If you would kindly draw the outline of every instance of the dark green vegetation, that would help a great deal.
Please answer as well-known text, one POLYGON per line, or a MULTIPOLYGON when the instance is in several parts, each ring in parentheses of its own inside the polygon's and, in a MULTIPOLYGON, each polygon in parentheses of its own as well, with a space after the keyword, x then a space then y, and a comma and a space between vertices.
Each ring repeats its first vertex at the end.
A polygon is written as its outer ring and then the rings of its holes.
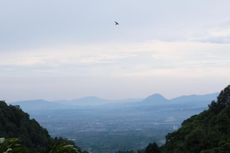
POLYGON ((4 102, 0 100, 0 152, 13 153, 81 153, 82 151, 78 147, 74 145, 74 143, 68 140, 60 138, 56 138, 54 139, 50 137, 46 129, 42 128, 34 119, 30 119, 29 114, 25 113, 17 106, 8 105, 4 102))
POLYGON ((120 151, 117 153, 229 153, 230 149, 230 85, 221 92, 217 99, 217 101, 213 101, 209 106, 209 108, 198 115, 193 116, 183 122, 181 128, 174 132, 167 135, 165 144, 159 148, 155 143, 150 145, 145 149, 137 151, 123 151, 125 152, 120 151))
POLYGON ((15 138, 11 138, 5 139, 6 138, 1 138, 0 143, 0 152, 3 153, 7 152, 8 153, 8 152, 13 153, 28 153, 28 149, 25 146, 21 145, 20 141, 19 140, 15 138))
POLYGON ((161 150, 156 143, 150 143, 145 149, 134 151, 135 150, 125 151, 119 151, 115 153, 161 153, 161 150))

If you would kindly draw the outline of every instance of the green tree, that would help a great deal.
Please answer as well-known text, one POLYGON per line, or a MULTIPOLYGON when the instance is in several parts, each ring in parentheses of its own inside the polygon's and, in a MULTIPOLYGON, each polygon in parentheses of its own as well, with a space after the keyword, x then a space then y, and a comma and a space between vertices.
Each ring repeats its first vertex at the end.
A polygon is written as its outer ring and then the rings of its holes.
POLYGON ((160 149, 156 143, 151 143, 153 144, 149 144, 146 148, 144 152, 145 153, 161 153, 160 149))
POLYGON ((81 152, 80 148, 76 147, 73 142, 70 141, 62 138, 56 138, 48 152, 49 153, 81 153, 81 152))
POLYGON ((21 145, 20 141, 19 140, 15 138, 11 138, 5 139, 6 138, 1 138, 0 141, 0 152, 3 153, 28 153, 28 149, 25 146, 21 145))

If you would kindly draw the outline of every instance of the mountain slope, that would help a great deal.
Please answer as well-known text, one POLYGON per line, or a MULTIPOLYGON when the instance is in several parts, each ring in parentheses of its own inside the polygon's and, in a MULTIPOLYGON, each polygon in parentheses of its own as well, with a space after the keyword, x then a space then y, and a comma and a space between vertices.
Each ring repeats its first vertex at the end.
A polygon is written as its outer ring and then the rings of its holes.
POLYGON ((47 131, 48 130, 43 129, 34 119, 30 119, 29 115, 23 112, 19 107, 9 106, 4 102, 0 102, 0 137, 15 137, 19 138, 22 142, 24 144, 28 147, 31 148, 36 148, 36 150, 44 150, 49 146, 47 146, 50 140, 50 137, 47 131))
POLYGON ((230 148, 230 85, 221 92, 216 101, 214 101, 209 105, 209 109, 205 111, 198 115, 193 116, 182 123, 182 127, 175 132, 171 133, 166 136, 166 144, 162 148, 163 153, 224 153, 229 152, 230 148))
POLYGON ((15 106, 9 105, 9 106, 4 102, 0 100, 0 151, 16 153, 62 153, 66 152, 71 153, 81 153, 81 149, 77 147, 70 141, 60 138, 59 139, 55 138, 55 139, 51 138, 46 129, 42 128, 36 120, 30 118, 30 117, 27 113, 23 112, 19 106, 15 106), (23 149, 23 152, 16 150, 23 149))

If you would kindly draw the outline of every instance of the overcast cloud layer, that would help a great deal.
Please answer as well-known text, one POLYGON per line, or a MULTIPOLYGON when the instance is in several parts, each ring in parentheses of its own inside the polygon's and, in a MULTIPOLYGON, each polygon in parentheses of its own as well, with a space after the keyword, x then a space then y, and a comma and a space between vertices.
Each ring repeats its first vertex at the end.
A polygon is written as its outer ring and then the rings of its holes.
POLYGON ((70 99, 91 95, 112 99, 135 98, 143 97, 158 91, 168 97, 173 97, 184 94, 199 94, 219 91, 229 83, 230 73, 230 9, 229 11, 230 1, 226 0, 195 0, 191 1, 177 0, 164 0, 160 1, 152 0, 94 0, 42 0, 38 1, 24 0, 15 0, 7 1, 0 1, 0 97, 7 100, 15 100, 41 98, 50 99, 70 99), (121 25, 115 26, 114 21, 118 21, 121 25))

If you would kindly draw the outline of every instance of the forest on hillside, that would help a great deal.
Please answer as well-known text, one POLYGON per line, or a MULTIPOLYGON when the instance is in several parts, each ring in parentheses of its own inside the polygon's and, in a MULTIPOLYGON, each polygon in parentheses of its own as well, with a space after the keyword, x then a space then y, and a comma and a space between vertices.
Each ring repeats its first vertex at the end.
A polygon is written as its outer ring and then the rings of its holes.
POLYGON ((83 153, 80 148, 76 146, 73 142, 63 138, 53 138, 49 135, 47 130, 40 126, 36 120, 30 118, 29 114, 22 111, 19 106, 14 106, 10 105, 8 106, 4 101, 0 101, 0 153, 83 153))

